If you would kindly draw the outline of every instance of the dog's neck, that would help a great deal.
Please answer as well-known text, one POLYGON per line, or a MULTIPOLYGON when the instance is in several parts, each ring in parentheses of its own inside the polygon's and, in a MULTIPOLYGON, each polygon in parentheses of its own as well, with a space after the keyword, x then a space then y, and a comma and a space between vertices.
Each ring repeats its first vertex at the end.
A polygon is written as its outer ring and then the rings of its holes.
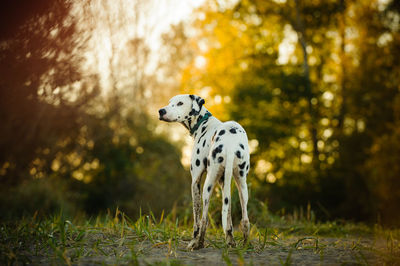
POLYGON ((208 124, 210 120, 215 119, 207 109, 203 106, 198 114, 189 116, 188 119, 181 123, 189 130, 189 131, 194 138, 197 134, 197 131, 203 126, 207 125, 208 124), (208 112, 209 116, 206 120, 202 121, 202 120, 208 112), (200 121, 200 125, 199 123, 200 121))

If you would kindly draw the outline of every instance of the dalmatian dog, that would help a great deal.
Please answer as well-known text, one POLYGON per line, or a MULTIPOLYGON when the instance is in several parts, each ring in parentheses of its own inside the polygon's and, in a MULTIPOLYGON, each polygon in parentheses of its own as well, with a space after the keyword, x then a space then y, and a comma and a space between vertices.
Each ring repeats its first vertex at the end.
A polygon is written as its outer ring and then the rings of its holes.
POLYGON ((194 225, 193 226, 193 238, 188 246, 189 250, 199 249, 204 247, 204 240, 208 223, 208 210, 211 195, 217 182, 221 186, 222 194, 222 223, 226 241, 229 246, 235 246, 233 235, 233 228, 231 216, 231 181, 233 176, 238 189, 242 213, 242 217, 240 225, 240 229, 243 234, 245 244, 248 240, 250 225, 247 212, 248 194, 246 179, 249 171, 250 159, 247 134, 241 125, 233 121, 226 122, 222 122, 213 116, 204 106, 205 100, 198 96, 185 94, 187 95, 177 95, 170 99, 169 104, 159 110, 159 119, 168 122, 178 122, 188 129, 191 135, 194 139, 190 169, 192 178, 191 193, 192 191, 194 225), (202 202, 200 195, 200 189, 201 179, 204 172, 207 172, 202 192, 202 202), (201 214, 201 202, 203 206, 201 214))

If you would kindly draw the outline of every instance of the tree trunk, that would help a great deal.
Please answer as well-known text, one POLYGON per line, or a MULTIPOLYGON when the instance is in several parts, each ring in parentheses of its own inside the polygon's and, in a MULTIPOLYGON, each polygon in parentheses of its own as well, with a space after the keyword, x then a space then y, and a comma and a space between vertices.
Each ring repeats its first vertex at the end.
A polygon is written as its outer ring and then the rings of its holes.
POLYGON ((343 133, 343 130, 344 118, 347 111, 346 108, 346 79, 345 52, 345 12, 346 8, 344 0, 340 1, 341 14, 339 17, 339 32, 341 40, 340 51, 340 55, 341 78, 340 82, 341 96, 341 105, 339 110, 338 123, 339 134, 343 133))
POLYGON ((317 116, 317 112, 313 106, 312 101, 313 98, 316 98, 313 93, 311 84, 309 67, 308 60, 307 47, 307 43, 305 37, 305 32, 304 25, 301 19, 300 14, 299 0, 295 0, 296 22, 295 28, 298 38, 299 42, 301 46, 303 54, 303 71, 306 84, 305 83, 308 100, 308 109, 311 119, 309 126, 313 148, 313 164, 315 169, 318 170, 319 168, 319 154, 318 147, 317 126, 318 120, 317 116))

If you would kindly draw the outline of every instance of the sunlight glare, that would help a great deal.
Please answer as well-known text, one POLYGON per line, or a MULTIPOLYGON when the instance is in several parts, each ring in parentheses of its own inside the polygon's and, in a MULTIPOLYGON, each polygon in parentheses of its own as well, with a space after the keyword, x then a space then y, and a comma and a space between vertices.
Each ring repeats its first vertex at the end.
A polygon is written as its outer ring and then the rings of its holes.
POLYGON ((249 140, 249 150, 250 154, 252 154, 257 151, 257 149, 259 145, 259 143, 257 139, 253 139, 249 140))
POLYGON ((86 59, 81 68, 88 74, 99 74, 101 89, 103 97, 110 92, 112 87, 126 91, 133 90, 136 72, 135 68, 138 64, 143 68, 144 73, 150 73, 154 72, 162 55, 160 51, 162 44, 161 35, 169 30, 171 25, 190 19, 193 10, 203 4, 204 0, 190 0, 186 1, 172 0, 152 0, 148 1, 134 0, 123 1, 101 0, 92 0, 89 5, 85 1, 75 3, 73 15, 80 20, 78 24, 82 37, 88 39, 87 51, 84 55, 86 59), (137 45, 142 45, 141 50, 137 51, 137 45), (146 49, 149 49, 149 55, 144 54, 146 49), (140 55, 138 59, 135 53, 140 55))
POLYGON ((214 98, 215 105, 216 104, 220 104, 222 102, 222 98, 221 95, 216 95, 214 98))
POLYGON ((206 66, 207 62, 206 58, 202 56, 197 56, 195 59, 195 66, 200 69, 204 68, 206 66))
POLYGON ((266 177, 266 180, 270 183, 275 183, 277 178, 275 176, 273 173, 268 173, 266 177))
POLYGON ((260 179, 264 179, 265 174, 266 174, 270 171, 271 171, 273 167, 271 163, 263 159, 261 159, 257 161, 255 169, 255 173, 260 179))
POLYGON ((277 62, 280 65, 288 64, 295 50, 298 39, 296 32, 293 29, 289 24, 286 24, 284 28, 284 36, 285 36, 283 40, 279 46, 279 55, 277 61, 277 62))
POLYGON ((333 130, 330 128, 326 129, 323 131, 323 139, 325 139, 325 140, 331 137, 333 133, 333 130))
POLYGON ((306 154, 302 154, 301 157, 301 161, 306 164, 308 164, 312 162, 312 157, 310 155, 306 154))

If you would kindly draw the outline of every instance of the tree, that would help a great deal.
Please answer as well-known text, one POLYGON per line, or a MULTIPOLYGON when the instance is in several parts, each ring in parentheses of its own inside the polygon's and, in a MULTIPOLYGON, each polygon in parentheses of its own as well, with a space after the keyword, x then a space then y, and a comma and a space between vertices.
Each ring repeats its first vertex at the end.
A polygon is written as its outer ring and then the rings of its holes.
POLYGON ((3 128, 0 139, 0 149, 5 152, 1 152, 0 161, 2 168, 2 174, 1 179, 6 183, 17 183, 31 175, 40 175, 41 169, 49 168, 49 162, 46 158, 51 158, 57 150, 52 148, 56 144, 76 135, 79 128, 79 117, 82 111, 81 107, 89 101, 97 91, 96 86, 91 77, 85 80, 80 75, 79 66, 83 59, 75 52, 81 43, 75 32, 75 22, 70 16, 71 3, 62 0, 53 2, 41 1, 37 7, 22 12, 20 16, 11 19, 12 23, 8 32, 3 30, 0 60, 0 70, 2 78, 0 82, 0 116, 2 120, 3 128))
MULTIPOLYGON (((255 151, 252 156, 252 163, 256 178, 252 181, 258 198, 262 200, 268 199, 275 210, 311 203, 321 217, 331 218, 338 217, 367 220, 374 220, 379 209, 375 204, 378 198, 373 184, 378 180, 386 184, 380 173, 371 175, 370 160, 372 144, 385 146, 397 139, 393 129, 394 100, 398 94, 396 73, 399 65, 391 58, 396 58, 398 45, 396 19, 398 10, 393 2, 386 6, 378 1, 267 1, 239 1, 231 6, 220 1, 209 1, 202 10, 195 25, 200 33, 194 36, 199 46, 196 52, 207 62, 200 67, 194 59, 184 72, 183 86, 193 88, 197 92, 224 99, 224 108, 210 108, 218 113, 224 113, 223 119, 235 119, 242 123, 247 130, 255 151)), ((392 177, 398 174, 385 174, 392 177)), ((398 205, 396 199, 393 208, 398 205)))
MULTIPOLYGON (((113 52, 109 58, 111 88, 104 84, 99 72, 87 68, 88 63, 85 59, 92 45, 94 24, 84 23, 90 9, 79 9, 85 2, 75 3, 60 0, 40 2, 40 8, 31 8, 29 13, 22 12, 21 18, 8 28, 1 31, 0 57, 0 116, 3 125, 0 137, 0 179, 2 183, 0 194, 0 219, 28 214, 64 211, 70 214, 79 211, 93 214, 120 207, 130 216, 136 217, 141 209, 145 211, 151 210, 158 214, 184 199, 185 172, 180 162, 179 145, 173 146, 164 135, 155 132, 155 126, 143 107, 146 102, 145 91, 149 89, 151 77, 146 72, 144 65, 149 64, 148 44, 140 36, 130 39, 121 48, 117 44, 118 38, 111 32, 123 24, 125 17, 115 20, 113 10, 109 10, 107 23, 113 52), (100 89, 112 91, 110 97, 99 97, 100 89), (135 85, 134 91, 127 92, 133 81, 135 85), (135 103, 130 97, 134 94, 139 97, 135 103), (133 78, 129 76, 136 71, 141 72, 133 78)), ((114 7, 124 8, 123 4, 114 7)))

